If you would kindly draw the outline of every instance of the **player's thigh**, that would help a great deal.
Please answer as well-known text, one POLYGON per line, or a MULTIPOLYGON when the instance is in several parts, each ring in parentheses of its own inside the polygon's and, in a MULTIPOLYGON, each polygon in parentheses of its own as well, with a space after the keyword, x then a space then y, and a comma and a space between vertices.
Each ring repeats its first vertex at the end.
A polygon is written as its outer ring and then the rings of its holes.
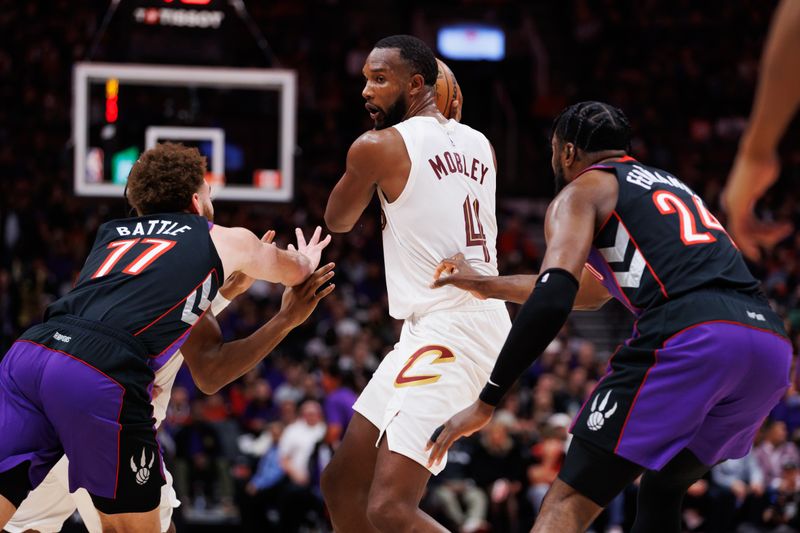
POLYGON ((558 478, 580 495, 601 508, 607 506, 624 488, 635 480, 645 470, 642 466, 632 462, 601 447, 588 440, 575 436, 572 441, 563 464, 559 472, 558 478))
POLYGON ((103 531, 113 531, 116 533, 160 533, 160 524, 159 509, 157 508, 151 511, 139 513, 106 514, 102 512, 99 513, 103 531))
MULTIPOLYGON (((63 456, 40 485, 33 490, 17 509, 12 518, 5 527, 9 533, 21 533, 28 530, 32 530, 47 533, 60 531, 64 522, 73 514, 76 508, 76 498, 69 492, 67 477, 67 458, 63 456)), ((92 533, 99 532, 99 520, 98 527, 92 533)))
POLYGON ((374 474, 369 495, 370 504, 379 507, 388 503, 392 503, 417 507, 422 497, 431 474, 429 470, 423 466, 417 461, 402 454, 391 451, 385 438, 381 441, 378 451, 374 474))
POLYGON ((379 433, 377 427, 359 413, 355 412, 346 430, 342 442, 335 452, 324 474, 324 484, 329 485, 345 484, 349 487, 368 490, 372 481, 378 450, 376 446, 379 433))
POLYGON ((7 499, 4 496, 0 495, 0 528, 11 518, 17 508, 7 499))

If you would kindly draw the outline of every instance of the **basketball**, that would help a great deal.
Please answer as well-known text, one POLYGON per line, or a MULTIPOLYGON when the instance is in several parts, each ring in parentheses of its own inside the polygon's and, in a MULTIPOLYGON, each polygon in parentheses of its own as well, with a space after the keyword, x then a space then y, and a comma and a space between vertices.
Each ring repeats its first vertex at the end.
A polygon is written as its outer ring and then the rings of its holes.
POLYGON ((436 104, 441 113, 447 118, 451 118, 460 121, 461 117, 461 110, 463 106, 463 96, 457 81, 452 71, 444 62, 437 58, 438 69, 437 80, 435 86, 435 90, 436 104), (455 107, 452 104, 453 100, 457 100, 460 105, 455 107))

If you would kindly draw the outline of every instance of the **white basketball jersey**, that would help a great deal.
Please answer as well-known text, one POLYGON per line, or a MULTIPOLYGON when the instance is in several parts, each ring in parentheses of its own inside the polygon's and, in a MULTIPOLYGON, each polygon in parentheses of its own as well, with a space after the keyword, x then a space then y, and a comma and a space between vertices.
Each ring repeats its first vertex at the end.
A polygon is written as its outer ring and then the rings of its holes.
POLYGON ((449 286, 437 289, 430 288, 435 269, 441 260, 462 252, 473 268, 485 275, 497 275, 496 254, 497 223, 495 214, 496 172, 489 142, 483 134, 452 119, 443 125, 435 117, 413 117, 394 126, 403 138, 411 163, 411 168, 404 190, 394 202, 389 203, 379 189, 379 194, 383 215, 383 243, 390 314, 398 320, 442 309, 487 306, 496 307, 497 301, 487 302, 475 298, 467 292, 449 286))

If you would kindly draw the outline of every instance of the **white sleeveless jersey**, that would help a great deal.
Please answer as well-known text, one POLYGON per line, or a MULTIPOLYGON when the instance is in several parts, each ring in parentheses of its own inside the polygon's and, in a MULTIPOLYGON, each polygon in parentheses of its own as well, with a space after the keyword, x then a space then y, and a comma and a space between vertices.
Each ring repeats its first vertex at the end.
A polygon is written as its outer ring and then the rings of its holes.
POLYGON ((411 117, 394 126, 403 138, 411 163, 411 168, 404 190, 394 202, 389 203, 379 189, 382 212, 383 244, 390 313, 394 318, 401 319, 443 309, 475 307, 497 307, 497 301, 482 301, 455 287, 429 288, 439 261, 461 252, 476 270, 485 275, 497 275, 496 254, 497 223, 495 213, 496 173, 490 144, 484 135, 476 130, 452 120, 442 125, 435 117, 411 117))

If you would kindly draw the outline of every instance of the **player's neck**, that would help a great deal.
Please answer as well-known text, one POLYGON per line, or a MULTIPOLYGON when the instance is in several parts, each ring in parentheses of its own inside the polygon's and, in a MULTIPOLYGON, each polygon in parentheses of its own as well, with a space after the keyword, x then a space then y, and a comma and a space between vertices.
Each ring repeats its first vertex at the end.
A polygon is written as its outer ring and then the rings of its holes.
POLYGON ((418 101, 412 101, 404 118, 404 120, 417 116, 427 116, 439 119, 443 118, 436 105, 432 97, 428 96, 418 101))
POLYGON ((583 167, 577 171, 582 173, 585 169, 595 165, 601 164, 611 160, 617 159, 626 155, 626 152, 622 150, 603 150, 605 151, 595 152, 588 154, 584 154, 581 162, 583 167))

